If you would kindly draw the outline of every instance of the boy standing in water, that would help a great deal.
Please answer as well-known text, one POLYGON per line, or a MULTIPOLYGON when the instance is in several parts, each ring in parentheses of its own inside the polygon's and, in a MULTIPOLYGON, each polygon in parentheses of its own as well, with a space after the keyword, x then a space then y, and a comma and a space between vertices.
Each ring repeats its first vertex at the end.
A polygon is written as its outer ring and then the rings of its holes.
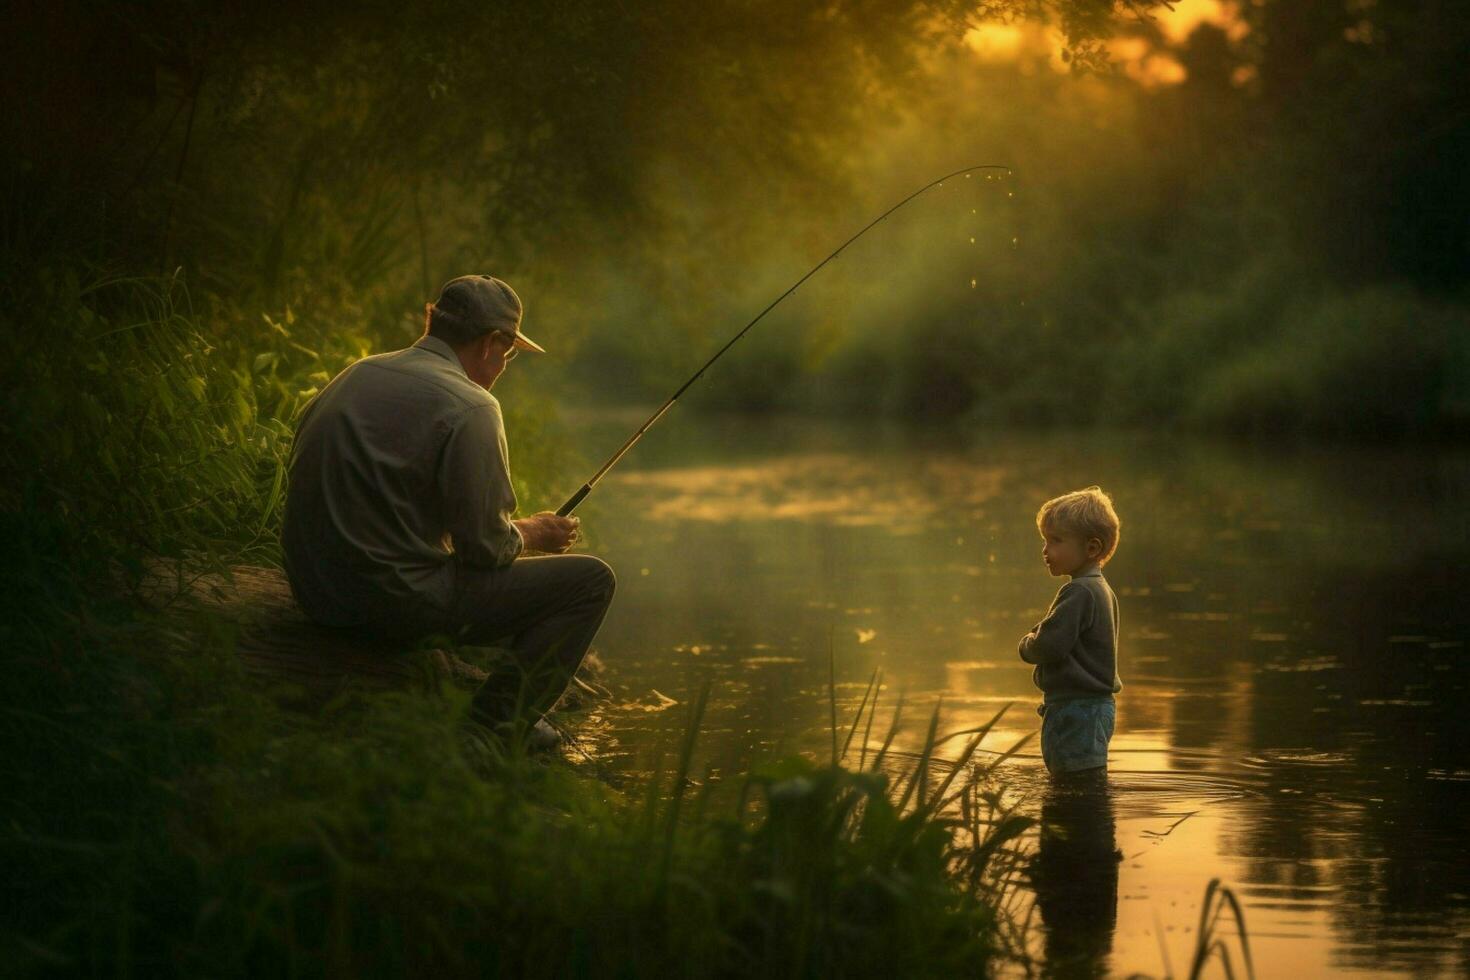
POLYGON ((1019 641, 1020 659, 1035 666, 1032 680, 1043 692, 1041 742, 1044 763, 1053 775, 1106 770, 1108 745, 1114 731, 1115 709, 1114 696, 1122 687, 1116 668, 1118 601, 1102 574, 1102 566, 1112 557, 1119 539, 1120 523, 1109 496, 1096 485, 1048 500, 1037 513, 1037 526, 1044 540, 1042 556, 1052 576, 1071 576, 1054 598, 1045 618, 1019 641))

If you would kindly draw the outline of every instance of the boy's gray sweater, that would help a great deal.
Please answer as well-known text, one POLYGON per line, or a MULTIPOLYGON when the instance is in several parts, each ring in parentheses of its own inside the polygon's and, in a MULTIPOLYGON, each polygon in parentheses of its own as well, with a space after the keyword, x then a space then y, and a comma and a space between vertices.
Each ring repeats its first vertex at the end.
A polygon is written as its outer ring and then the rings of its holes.
POLYGON ((1117 673, 1118 602, 1098 567, 1076 574, 1058 591, 1045 618, 1020 640, 1020 659, 1035 665, 1033 681, 1044 693, 1044 702, 1114 695, 1123 687, 1117 673))

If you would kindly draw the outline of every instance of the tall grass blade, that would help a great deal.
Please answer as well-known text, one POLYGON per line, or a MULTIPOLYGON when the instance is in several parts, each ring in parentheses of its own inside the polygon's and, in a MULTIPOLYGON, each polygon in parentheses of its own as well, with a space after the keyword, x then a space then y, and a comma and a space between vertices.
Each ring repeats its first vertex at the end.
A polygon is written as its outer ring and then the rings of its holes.
MULTIPOLYGON (((950 771, 931 797, 932 811, 936 813, 942 812, 951 800, 946 799, 945 795, 959 774, 966 769, 972 756, 985 736, 985 732, 978 732, 970 741, 960 755, 954 762, 950 771)), ((956 794, 962 793, 963 789, 956 794)))
POLYGON ((952 739, 966 735, 970 735, 978 733, 988 733, 998 722, 1003 715, 1013 706, 1015 702, 1007 702, 994 717, 984 724, 975 728, 965 729, 950 733, 940 738, 936 744, 943 744, 952 739))
POLYGON ((1159 945, 1161 957, 1164 965, 1164 974, 1166 978, 1172 978, 1173 974, 1172 965, 1164 935, 1164 929, 1157 907, 1152 907, 1152 912, 1155 925, 1155 934, 1159 945))
POLYGON ((942 703, 942 697, 935 705, 928 728, 925 740, 918 762, 911 775, 908 784, 895 808, 901 813, 917 789, 916 805, 922 810, 923 796, 922 783, 927 778, 929 764, 935 745, 935 741, 942 703))
POLYGON ((872 725, 875 718, 878 701, 881 696, 883 685, 881 678, 881 666, 875 670, 875 675, 878 679, 878 685, 873 695, 873 700, 868 712, 868 719, 864 728, 864 740, 860 749, 860 758, 857 771, 864 771, 867 753, 870 742, 872 725))
POLYGON ((1243 908, 1230 888, 1222 888, 1222 894, 1225 900, 1229 903, 1236 918, 1242 953, 1248 977, 1254 978, 1253 964, 1248 942, 1248 937, 1243 908))
POLYGON ((983 776, 988 777, 1002 764, 1014 755, 1028 742, 1035 737, 1036 732, 1030 732, 1020 738, 1009 748, 996 757, 985 769, 983 776))
POLYGON ((664 829, 663 853, 660 866, 659 887, 661 894, 667 883, 669 869, 672 861, 673 845, 677 829, 680 810, 686 789, 693 752, 706 706, 711 685, 710 680, 706 679, 692 708, 687 730, 683 742, 678 767, 676 771, 672 794, 664 829))
POLYGON ((835 768, 839 763, 837 714, 835 688, 835 627, 829 623, 829 692, 830 726, 832 749, 832 764, 835 768))
POLYGON ((885 757, 899 729, 901 714, 906 696, 901 692, 896 703, 890 728, 880 749, 874 758, 873 770, 877 770, 881 767, 882 761, 885 757))
POLYGON ((1215 929, 1227 903, 1236 919, 1247 976, 1254 980, 1253 962, 1250 954, 1243 908, 1230 889, 1222 885, 1220 879, 1214 878, 1208 883, 1201 907, 1200 921, 1196 936, 1196 945, 1189 976, 1192 980, 1200 976, 1205 965, 1214 954, 1218 952, 1227 975, 1233 978, 1234 972, 1229 953, 1222 940, 1215 937, 1215 929))
POLYGON ((839 763, 845 758, 856 730, 862 719, 864 710, 867 706, 869 698, 873 691, 881 671, 881 667, 874 668, 874 670, 845 739, 838 759, 839 763))

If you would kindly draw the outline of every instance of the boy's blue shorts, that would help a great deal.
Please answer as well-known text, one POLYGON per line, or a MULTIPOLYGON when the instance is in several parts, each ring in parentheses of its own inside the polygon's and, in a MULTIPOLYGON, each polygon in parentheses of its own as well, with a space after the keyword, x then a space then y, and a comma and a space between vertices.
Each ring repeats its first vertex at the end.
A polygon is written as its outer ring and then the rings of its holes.
POLYGON ((1108 746, 1114 731, 1115 705, 1112 696, 1056 701, 1039 705, 1037 711, 1042 717, 1041 744, 1044 763, 1051 773, 1057 774, 1107 765, 1108 746))

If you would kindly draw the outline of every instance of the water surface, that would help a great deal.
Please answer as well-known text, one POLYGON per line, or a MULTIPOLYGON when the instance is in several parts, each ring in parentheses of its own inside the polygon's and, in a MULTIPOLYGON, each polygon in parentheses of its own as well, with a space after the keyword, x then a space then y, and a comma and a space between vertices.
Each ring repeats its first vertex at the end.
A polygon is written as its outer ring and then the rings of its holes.
MULTIPOLYGON (((581 507, 591 547, 618 571, 618 595, 597 642, 616 698, 587 724, 589 750, 604 771, 647 772, 660 745, 672 752, 689 702, 706 679, 714 683, 694 771, 734 777, 756 762, 795 751, 822 759, 830 752, 828 656, 833 651, 841 716, 850 716, 876 666, 887 678, 883 711, 902 688, 910 706, 900 748, 916 749, 934 704, 943 699, 943 731, 976 725, 1014 701, 989 747, 1000 750, 1037 729, 1036 692, 1015 645, 1062 585, 1042 567, 1034 513, 1045 498, 1096 482, 1113 494, 1123 523, 1121 547, 1105 572, 1121 602, 1120 696, 1107 806, 1079 809, 1051 796, 1034 747, 1005 767, 1007 782, 1053 822, 1078 824, 1072 837, 1097 852, 1109 838, 1124 855, 1114 882, 1096 881, 1093 896, 1117 896, 1088 926, 1064 917, 1050 937, 1107 973, 1186 971, 1201 897, 1210 878, 1221 877, 1243 897, 1258 976, 1317 975, 1331 971, 1449 975, 1470 972, 1470 859, 1464 838, 1470 803, 1469 604, 1462 599, 1470 541, 1470 454, 1459 450, 1266 447, 1126 434, 950 432, 793 420, 713 420, 688 414, 663 420, 581 507)), ((573 420, 590 472, 643 418, 636 414, 573 420)), ((1050 903, 1054 909, 1108 905, 1106 898, 1050 903)))

